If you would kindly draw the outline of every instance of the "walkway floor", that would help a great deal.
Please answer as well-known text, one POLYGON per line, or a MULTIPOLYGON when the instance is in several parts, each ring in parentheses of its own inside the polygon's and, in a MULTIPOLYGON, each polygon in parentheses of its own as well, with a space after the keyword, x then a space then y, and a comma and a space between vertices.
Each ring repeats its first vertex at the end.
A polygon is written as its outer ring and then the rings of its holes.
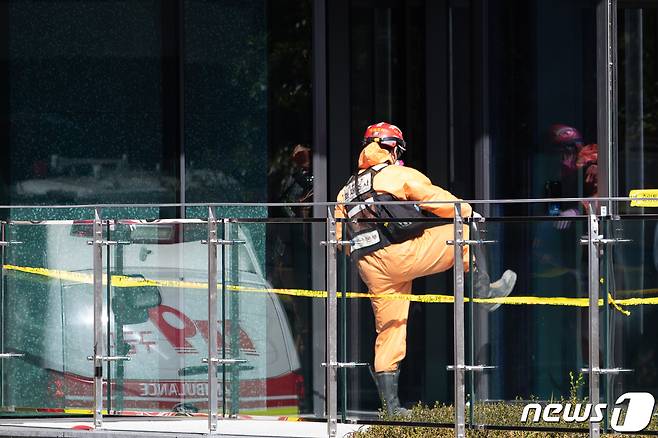
MULTIPOLYGON (((197 438, 208 436, 207 419, 203 418, 132 418, 106 418, 102 429, 93 430, 91 420, 83 419, 0 419, 0 437, 89 437, 90 431, 96 438, 109 437, 144 438, 148 437, 167 438, 197 438)), ((313 438, 327 437, 327 424, 315 422, 256 420, 231 420, 220 420, 218 427, 218 432, 212 435, 229 438, 313 438)), ((352 432, 365 426, 343 424, 338 424, 338 438, 348 438, 352 432)))

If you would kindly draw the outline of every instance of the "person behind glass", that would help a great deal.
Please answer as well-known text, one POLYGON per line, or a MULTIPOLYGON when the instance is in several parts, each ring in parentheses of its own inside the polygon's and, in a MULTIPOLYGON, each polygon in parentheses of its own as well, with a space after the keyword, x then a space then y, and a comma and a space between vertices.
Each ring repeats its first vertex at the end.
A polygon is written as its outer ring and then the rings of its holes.
MULTIPOLYGON (((313 198, 313 178, 311 162, 312 160, 312 152, 309 146, 301 144, 296 144, 289 156, 282 160, 275 158, 276 165, 271 173, 277 174, 284 173, 281 182, 280 194, 278 200, 285 203, 303 203, 312 202, 313 198)), ((309 206, 285 206, 281 208, 288 217, 311 217, 312 208, 309 206)))
MULTIPOLYGON (((598 152, 598 145, 594 143, 585 145, 582 136, 576 128, 562 124, 553 124, 549 130, 549 138, 552 144, 557 147, 561 154, 561 170, 560 181, 547 181, 545 190, 547 197, 579 197, 581 193, 583 197, 598 197, 598 168, 597 164, 598 152), (582 192, 580 185, 580 173, 582 169, 582 192)), ((553 216, 572 217, 578 215, 581 211, 581 205, 577 202, 570 203, 554 203, 549 205, 549 214, 553 216)), ((556 228, 563 229, 569 227, 570 221, 561 221, 556 223, 556 228)), ((588 213, 587 203, 583 201, 584 213, 588 213)))
MULTIPOLYGON (((420 221, 413 222, 357 221, 362 219, 411 218, 428 217, 454 218, 454 203, 427 203, 431 201, 459 201, 453 194, 431 183, 430 179, 417 170, 401 165, 400 158, 407 146, 400 128, 388 123, 382 122, 369 126, 365 132, 357 169, 339 193, 335 214, 337 218, 349 218, 346 229, 350 243, 343 248, 357 264, 361 278, 375 297, 371 299, 377 333, 373 376, 383 405, 389 415, 407 415, 408 411, 401 407, 398 394, 399 365, 406 355, 406 332, 410 300, 386 298, 392 294, 411 294, 413 279, 445 271, 453 267, 454 263, 463 263, 465 270, 469 270, 469 247, 465 246, 460 260, 454 260, 454 248, 445 242, 454 239, 454 227, 452 223, 441 225, 420 221), (373 205, 372 202, 397 201, 419 201, 414 205, 373 205), (344 205, 351 202, 362 202, 357 205, 344 205)), ((493 297, 508 296, 516 281, 516 274, 508 269, 498 281, 491 283, 485 270, 480 270, 476 282, 476 292, 478 297, 493 297)), ((462 216, 471 216, 473 208, 467 203, 461 203, 462 216)), ((464 239, 469 237, 469 228, 464 225, 464 239)), ((341 240, 341 230, 338 226, 337 240, 341 240)), ((476 259, 485 258, 476 253, 476 259)))

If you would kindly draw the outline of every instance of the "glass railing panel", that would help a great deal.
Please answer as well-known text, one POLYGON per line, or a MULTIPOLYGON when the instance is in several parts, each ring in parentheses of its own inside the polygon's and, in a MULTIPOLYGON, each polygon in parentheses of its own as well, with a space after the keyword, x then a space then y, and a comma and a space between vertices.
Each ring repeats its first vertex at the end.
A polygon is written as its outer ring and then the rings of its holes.
POLYGON ((351 240, 351 244, 343 244, 338 253, 339 362, 355 365, 339 369, 339 418, 371 422, 392 421, 445 424, 453 422, 453 375, 446 368, 453 363, 453 273, 454 247, 446 242, 455 238, 452 219, 429 218, 401 219, 384 222, 364 219, 354 222, 339 222, 341 240, 351 240), (380 244, 367 245, 371 242, 395 239, 391 230, 398 227, 410 227, 411 239, 379 248, 380 244), (379 237, 368 240, 360 236, 378 232, 379 237))
MULTIPOLYGON (((270 212, 267 206, 256 204, 249 204, 251 205, 233 206, 219 205, 213 206, 217 218, 243 218, 264 220, 267 218, 276 218, 283 217, 279 214, 272 214, 278 212, 270 212)), ((208 218, 208 206, 194 206, 192 207, 185 207, 184 211, 186 218, 208 218)))
MULTIPOLYGON (((326 249, 319 241, 327 239, 325 219, 265 218, 265 207, 228 206, 224 212, 243 212, 246 218, 225 220, 218 214, 218 237, 233 243, 217 247, 217 322, 207 318, 207 208, 198 207, 197 218, 147 221, 118 219, 110 208, 102 210, 106 240, 118 243, 103 249, 103 271, 111 276, 103 291, 108 355, 130 357, 130 361, 112 361, 105 368, 104 406, 111 414, 177 413, 205 415, 208 409, 207 340, 214 325, 218 335, 217 357, 245 361, 218 367, 218 413, 227 417, 301 417, 321 420, 325 417, 325 343, 326 249)), ((538 403, 543 413, 549 402, 587 406, 589 382, 588 293, 588 248, 580 242, 587 234, 588 216, 568 217, 491 217, 480 223, 468 219, 470 240, 483 240, 483 245, 470 244, 465 279, 465 365, 483 367, 466 373, 466 421, 475 426, 587 428, 587 423, 532 421, 536 408, 529 409, 526 421, 522 418, 527 403, 538 403), (509 268, 516 273, 516 283, 508 298, 497 300, 492 288, 509 268)), ((396 420, 447 426, 454 422, 453 352, 453 307, 452 219, 426 218, 427 229, 420 236, 383 248, 364 266, 364 256, 353 253, 354 223, 337 222, 341 241, 352 239, 351 244, 338 243, 337 260, 338 307, 337 312, 338 361, 351 366, 338 369, 338 419, 368 421, 396 420), (385 415, 373 374, 377 336, 372 292, 387 277, 391 288, 406 295, 380 300, 410 308, 394 325, 405 328, 403 353, 388 353, 400 367, 396 394, 404 410, 385 415), (379 270, 377 275, 364 283, 363 270, 379 270), (386 261, 382 255, 397 248, 401 251, 386 261), (445 231, 422 239, 436 227, 445 231), (450 263, 436 261, 449 254, 450 263), (426 244, 411 245, 414 238, 426 244)), ((91 414, 93 395, 93 365, 87 359, 93 346, 93 313, 91 220, 30 222, 13 221, 5 225, 2 294, 2 352, 26 355, 2 359, 2 411, 11 415, 91 414)), ((658 266, 655 255, 658 216, 643 214, 600 218, 600 234, 611 241, 600 246, 600 331, 601 402, 609 407, 601 427, 611 430, 614 401, 628 392, 648 392, 655 397, 651 369, 651 325, 658 266)), ((397 220, 372 224, 389 228, 397 220)))
POLYGON ((208 413, 208 369, 201 359, 208 357, 208 335, 213 325, 208 323, 208 246, 201 243, 207 239, 208 231, 207 223, 200 220, 169 220, 153 221, 121 220, 111 222, 109 239, 118 243, 109 249, 110 286, 106 292, 110 304, 108 314, 108 344, 110 355, 129 358, 109 363, 109 392, 107 401, 113 414, 122 415, 149 412, 161 413, 166 412, 190 415, 208 413))
POLYGON ((325 248, 319 244, 325 237, 326 222, 322 219, 311 221, 300 219, 281 220, 275 222, 253 220, 232 220, 225 224, 224 239, 239 243, 224 246, 225 284, 218 288, 221 315, 220 328, 223 349, 219 350, 223 358, 245 361, 220 368, 225 380, 225 414, 242 418, 246 416, 324 418, 325 369, 320 365, 325 359, 325 248))
POLYGON ((71 207, 52 208, 44 207, 39 207, 19 208, 13 207, 9 209, 3 210, 4 217, 8 220, 15 221, 34 221, 57 220, 91 220, 95 217, 93 208, 83 208, 71 206, 71 207))
POLYGON ((86 359, 93 354, 93 318, 92 249, 87 243, 91 238, 91 221, 35 224, 15 222, 6 223, 4 238, 10 244, 4 248, 2 303, 2 352, 24 355, 19 358, 2 359, 2 411, 8 415, 91 414, 93 407, 93 364, 86 359))
POLYGON ((582 370, 588 364, 588 247, 581 244, 580 239, 588 233, 585 217, 551 219, 531 218, 524 219, 492 218, 471 224, 471 238, 483 243, 471 245, 471 267, 467 279, 469 300, 465 306, 467 330, 466 351, 467 365, 484 367, 467 372, 467 402, 466 418, 471 424, 519 427, 587 428, 587 424, 561 421, 544 421, 543 410, 549 403, 587 403, 589 378, 582 370), (532 409, 525 407, 531 403, 537 404, 532 409), (515 277, 514 288, 509 291, 515 277), (535 421, 538 412, 541 419, 535 421))
MULTIPOLYGON (((658 343, 656 336, 658 321, 656 308, 658 289, 658 216, 653 214, 644 216, 624 216, 616 220, 607 219, 603 221, 604 236, 615 240, 615 243, 606 244, 602 264, 602 275, 601 294, 607 306, 602 307, 601 334, 602 341, 601 366, 607 373, 601 375, 601 403, 607 403, 607 429, 613 432, 612 426, 625 426, 625 421, 613 420, 614 409, 619 409, 623 414, 620 420, 628 416, 628 400, 616 405, 617 400, 625 394, 632 392, 648 393, 658 399, 658 374, 655 369, 658 358, 658 343)), ((657 430, 658 426, 654 415, 647 428, 657 430)))

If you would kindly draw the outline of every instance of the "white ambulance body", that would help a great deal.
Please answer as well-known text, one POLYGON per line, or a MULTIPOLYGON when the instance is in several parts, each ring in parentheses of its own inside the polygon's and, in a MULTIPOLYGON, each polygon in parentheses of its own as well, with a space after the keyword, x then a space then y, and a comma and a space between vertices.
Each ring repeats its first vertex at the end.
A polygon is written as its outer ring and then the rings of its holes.
MULTIPOLYGON (((154 280, 161 283, 156 287, 133 287, 130 291, 137 300, 159 292, 160 298, 139 317, 123 324, 123 344, 117 341, 118 321, 111 305, 105 332, 109 332, 110 355, 126 353, 130 360, 109 365, 112 410, 129 411, 204 411, 207 407, 207 367, 201 362, 208 354, 208 333, 212 325, 208 322, 207 267, 208 247, 199 240, 205 239, 205 224, 184 225, 161 222, 132 222, 112 224, 110 234, 127 236, 129 244, 110 248, 110 271, 121 278, 154 280), (195 240, 185 240, 193 231, 195 240)), ((247 360, 237 369, 228 367, 218 373, 220 398, 231 412, 265 413, 269 410, 296 413, 303 390, 303 379, 297 372, 300 366, 288 320, 277 295, 266 290, 271 288, 261 272, 250 236, 241 230, 237 236, 247 244, 226 248, 227 287, 224 293, 225 309, 218 305, 218 351, 220 356, 247 360), (227 329, 222 338, 222 325, 227 329)), ((93 367, 87 357, 93 353, 93 292, 91 284, 52 277, 49 281, 48 312, 41 323, 48 336, 44 352, 25 352, 32 355, 41 354, 43 366, 49 370, 52 398, 44 404, 68 407, 91 407, 93 367)), ((91 275, 92 251, 87 242, 91 239, 91 223, 83 222, 70 225, 47 226, 47 269, 91 275)), ((222 248, 218 252, 218 302, 222 303, 222 248)), ((112 287, 112 296, 123 293, 120 287, 112 287)))

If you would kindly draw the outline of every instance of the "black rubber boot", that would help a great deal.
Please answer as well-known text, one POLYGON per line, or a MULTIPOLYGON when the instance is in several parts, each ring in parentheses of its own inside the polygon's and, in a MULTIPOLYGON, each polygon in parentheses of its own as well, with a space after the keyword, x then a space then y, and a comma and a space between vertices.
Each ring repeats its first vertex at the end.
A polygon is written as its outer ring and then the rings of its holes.
POLYGON ((398 381, 400 372, 399 369, 391 372, 376 372, 372 373, 374 378, 383 407, 389 416, 407 416, 411 413, 406 409, 401 407, 398 395, 398 381))
MULTIPOLYGON (((474 290, 476 298, 498 298, 507 297, 514 288, 517 278, 516 272, 510 270, 506 270, 501 277, 501 278, 490 284, 490 276, 485 272, 481 272, 476 268, 475 273, 474 290)), ((500 307, 499 303, 486 306, 489 312, 494 311, 500 307)))
MULTIPOLYGON (((498 280, 491 282, 488 270, 487 256, 485 251, 483 245, 472 245, 475 257, 475 268, 473 269, 474 281, 474 296, 477 298, 500 298, 507 297, 512 291, 516 283, 517 275, 514 271, 507 269, 498 280)), ((475 240, 481 240, 481 224, 474 223, 471 229, 471 238, 475 240)), ((497 303, 484 306, 489 312, 493 312, 501 306, 498 302, 497 303)))

